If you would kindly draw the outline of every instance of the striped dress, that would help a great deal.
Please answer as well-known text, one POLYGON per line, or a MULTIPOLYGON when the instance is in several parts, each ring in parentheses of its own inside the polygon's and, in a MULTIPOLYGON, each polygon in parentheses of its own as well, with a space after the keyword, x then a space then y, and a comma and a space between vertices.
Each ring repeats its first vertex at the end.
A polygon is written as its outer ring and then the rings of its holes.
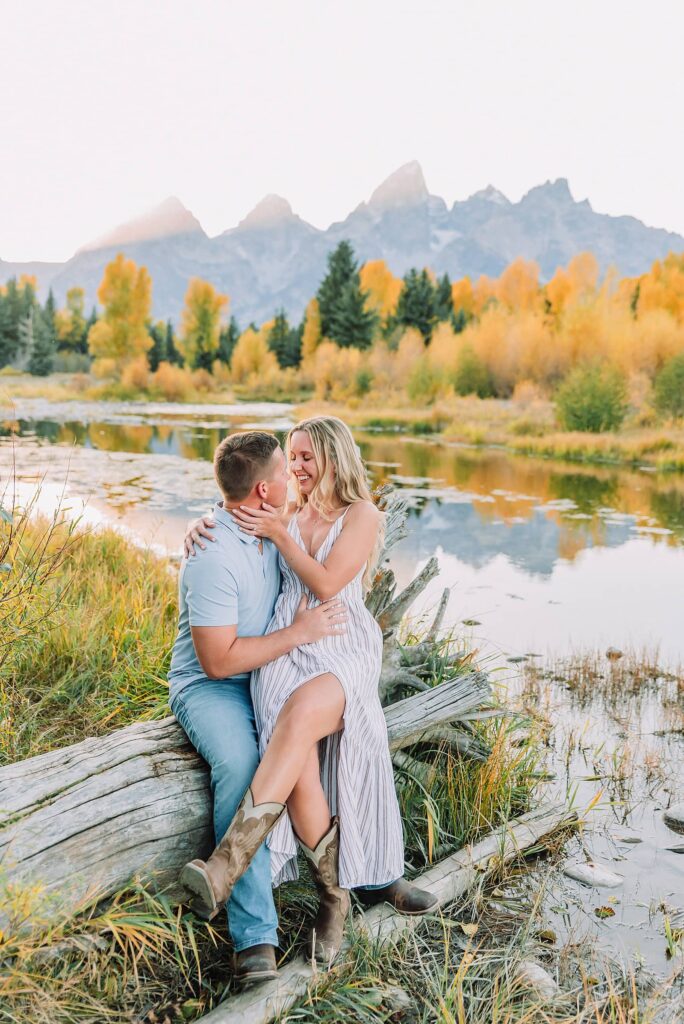
MULTIPOLYGON (((340 818, 339 880, 342 888, 386 884, 404 874, 403 834, 388 743, 386 724, 378 694, 382 649, 382 631, 364 604, 362 586, 363 569, 338 595, 344 602, 348 613, 347 631, 301 647, 253 672, 252 693, 262 757, 283 705, 299 686, 320 674, 333 673, 345 691, 344 729, 321 741, 319 748, 322 784, 332 813, 340 818)), ((289 818, 285 813, 268 837, 274 886, 298 877, 296 840, 289 818)), ((319 603, 281 556, 283 584, 267 633, 291 625, 302 593, 309 595, 309 608, 319 603)), ((315 556, 318 562, 325 562, 342 528, 347 509, 333 524, 315 556)), ((295 514, 287 530, 305 551, 295 514)))

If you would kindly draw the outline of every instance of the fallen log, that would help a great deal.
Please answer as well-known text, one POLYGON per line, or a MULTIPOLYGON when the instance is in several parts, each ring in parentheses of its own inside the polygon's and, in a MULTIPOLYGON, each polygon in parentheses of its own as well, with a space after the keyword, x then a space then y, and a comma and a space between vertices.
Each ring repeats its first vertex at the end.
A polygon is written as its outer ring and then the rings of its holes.
MULTIPOLYGON (((132 877, 153 878, 159 886, 169 886, 172 897, 180 894, 172 888, 182 864, 193 856, 207 854, 213 846, 210 793, 207 767, 191 746, 173 717, 161 721, 137 723, 103 738, 95 738, 0 769, 0 864, 11 883, 41 884, 56 915, 75 909, 84 901, 110 895, 124 887, 132 877)), ((433 726, 466 718, 489 701, 490 690, 485 675, 473 671, 386 707, 385 711, 392 752, 417 742, 433 726)))
MULTIPOLYGON (((576 819, 576 815, 563 804, 543 806, 495 830, 482 840, 453 854, 418 877, 417 885, 436 894, 440 908, 461 897, 481 879, 483 871, 491 867, 492 857, 498 865, 512 861, 545 842, 576 819)), ((278 979, 228 999, 199 1020, 196 1024, 266 1024, 305 996, 324 975, 309 960, 299 957, 281 969, 278 979)), ((395 941, 404 933, 419 926, 421 918, 401 916, 385 904, 358 915, 354 918, 354 927, 368 934, 381 946, 395 941)))

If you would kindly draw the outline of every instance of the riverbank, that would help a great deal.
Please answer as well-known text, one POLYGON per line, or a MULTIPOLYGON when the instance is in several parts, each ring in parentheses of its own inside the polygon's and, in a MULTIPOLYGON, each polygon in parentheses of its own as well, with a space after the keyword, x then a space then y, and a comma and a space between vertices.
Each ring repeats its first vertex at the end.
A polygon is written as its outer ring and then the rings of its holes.
POLYGON ((213 381, 207 374, 202 387, 194 387, 181 395, 122 390, 121 385, 104 385, 87 374, 55 374, 43 379, 24 374, 0 375, 0 401, 9 414, 13 399, 44 399, 51 402, 88 401, 133 401, 145 403, 164 401, 218 406, 246 402, 276 402, 292 404, 294 419, 321 414, 338 415, 354 428, 381 434, 398 434, 428 438, 448 444, 501 447, 513 453, 598 465, 641 466, 664 472, 684 472, 684 422, 658 422, 652 412, 644 407, 632 412, 621 431, 599 433, 560 431, 557 422, 553 402, 535 392, 529 397, 502 399, 452 396, 429 405, 410 405, 402 395, 376 400, 355 399, 344 404, 312 399, 310 389, 295 387, 274 393, 272 387, 249 388, 213 381))
POLYGON ((559 431, 556 421, 553 402, 537 397, 532 403, 521 400, 482 399, 470 396, 442 401, 422 408, 336 404, 312 400, 297 406, 294 412, 298 418, 323 414, 338 415, 355 428, 380 433, 398 433, 429 438, 451 444, 501 447, 512 453, 601 465, 645 466, 664 472, 684 472, 684 424, 640 424, 638 416, 633 416, 619 432, 590 433, 559 431))

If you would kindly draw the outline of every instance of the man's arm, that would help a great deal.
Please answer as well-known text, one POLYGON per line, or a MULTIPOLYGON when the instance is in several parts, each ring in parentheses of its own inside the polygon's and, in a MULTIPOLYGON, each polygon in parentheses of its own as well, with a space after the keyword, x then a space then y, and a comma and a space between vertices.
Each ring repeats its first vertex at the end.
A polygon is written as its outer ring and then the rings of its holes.
POLYGON ((306 607, 306 595, 302 597, 292 625, 260 637, 237 637, 237 625, 221 626, 191 626, 191 633, 198 660, 208 678, 221 679, 251 671, 304 644, 311 643, 330 635, 338 635, 346 631, 346 615, 343 602, 338 600, 330 600, 309 611, 306 607))

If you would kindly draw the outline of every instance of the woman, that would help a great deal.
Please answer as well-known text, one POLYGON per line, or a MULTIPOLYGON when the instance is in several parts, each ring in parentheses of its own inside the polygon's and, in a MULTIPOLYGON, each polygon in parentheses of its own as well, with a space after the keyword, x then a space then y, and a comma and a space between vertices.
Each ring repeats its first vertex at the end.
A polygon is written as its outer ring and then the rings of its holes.
MULTIPOLYGON (((403 838, 384 717, 377 692, 382 652, 382 632, 364 604, 364 586, 368 583, 382 540, 382 516, 373 503, 360 454, 346 425, 336 417, 316 417, 299 423, 288 435, 287 454, 297 496, 288 517, 271 507, 234 510, 242 530, 261 538, 269 538, 279 549, 283 586, 268 632, 290 625, 303 594, 317 602, 339 595, 347 607, 347 631, 295 650, 253 672, 252 691, 262 760, 242 804, 221 843, 207 863, 193 860, 180 877, 211 913, 223 902, 267 835, 275 884, 297 877, 297 839, 310 865, 321 899, 314 930, 313 951, 318 960, 331 961, 339 949, 350 904, 350 887, 384 888, 403 876, 403 838)), ((415 889, 400 910, 422 913, 434 906, 434 898, 415 889)))

